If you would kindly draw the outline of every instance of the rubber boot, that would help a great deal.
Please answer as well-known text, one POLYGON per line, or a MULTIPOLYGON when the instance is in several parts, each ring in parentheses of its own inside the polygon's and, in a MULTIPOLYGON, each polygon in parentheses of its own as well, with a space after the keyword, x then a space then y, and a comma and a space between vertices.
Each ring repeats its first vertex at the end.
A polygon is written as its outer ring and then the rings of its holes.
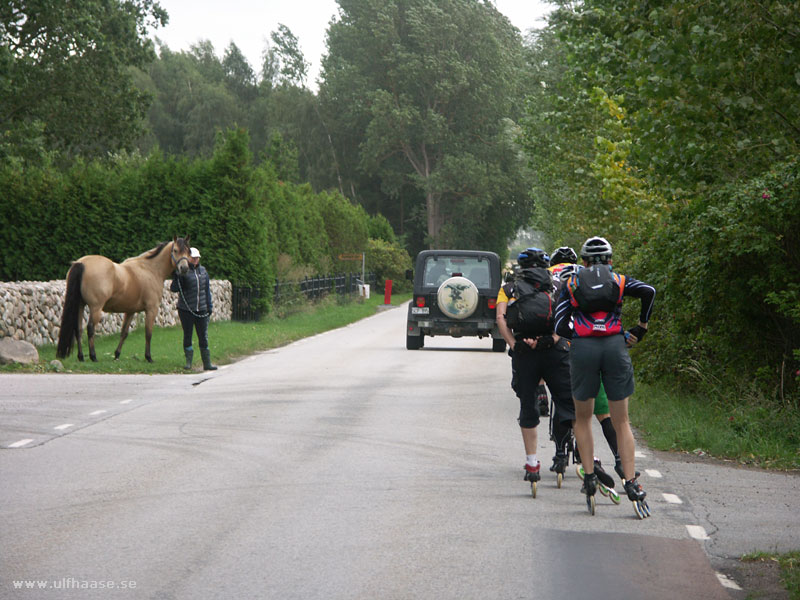
POLYGON ((213 365, 210 358, 210 349, 201 349, 201 354, 203 365, 204 370, 217 370, 217 366, 213 365))
POLYGON ((193 352, 193 348, 185 348, 184 351, 186 359, 186 363, 184 367, 183 366, 184 370, 192 370, 193 352))

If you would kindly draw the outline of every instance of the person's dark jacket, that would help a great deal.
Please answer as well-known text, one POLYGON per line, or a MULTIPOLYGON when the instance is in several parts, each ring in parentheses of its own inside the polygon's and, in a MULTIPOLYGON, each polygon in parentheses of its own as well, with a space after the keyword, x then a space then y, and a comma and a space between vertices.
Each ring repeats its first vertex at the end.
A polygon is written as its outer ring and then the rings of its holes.
POLYGON ((207 271, 201 264, 196 267, 191 266, 188 272, 184 275, 175 274, 170 287, 171 291, 179 293, 177 305, 178 309, 192 312, 198 315, 205 315, 212 312, 213 308, 212 298, 210 290, 210 280, 207 271))

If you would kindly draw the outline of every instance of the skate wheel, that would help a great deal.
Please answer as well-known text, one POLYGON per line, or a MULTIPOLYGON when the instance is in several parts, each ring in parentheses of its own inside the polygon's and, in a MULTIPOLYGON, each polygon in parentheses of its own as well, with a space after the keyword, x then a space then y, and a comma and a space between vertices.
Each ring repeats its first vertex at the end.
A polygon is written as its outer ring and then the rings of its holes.
POLYGON ((599 484, 598 487, 602 495, 608 497, 609 495, 609 491, 607 487, 603 484, 599 484))
POLYGON ((646 514, 643 507, 641 502, 640 501, 636 501, 632 504, 634 504, 634 510, 640 520, 646 518, 646 514))
POLYGON ((586 499, 588 509, 590 514, 593 516, 595 515, 596 504, 595 497, 593 496, 587 496, 587 501, 586 499))
POLYGON ((582 465, 578 465, 577 467, 576 465, 576 472, 578 476, 582 481, 584 478, 585 473, 583 468, 582 465))
POLYGON ((535 482, 531 482, 531 493, 533 498, 536 498, 537 496, 537 482, 533 481, 535 482))
POLYGON ((563 478, 563 474, 561 473, 557 473, 557 488, 559 488, 559 490, 562 486, 563 478))
POLYGON ((621 501, 620 495, 612 488, 608 488, 608 496, 614 504, 619 505, 621 501))
POLYGON ((645 518, 651 516, 651 511, 650 511, 648 503, 644 500, 642 501, 641 502, 641 507, 645 518))

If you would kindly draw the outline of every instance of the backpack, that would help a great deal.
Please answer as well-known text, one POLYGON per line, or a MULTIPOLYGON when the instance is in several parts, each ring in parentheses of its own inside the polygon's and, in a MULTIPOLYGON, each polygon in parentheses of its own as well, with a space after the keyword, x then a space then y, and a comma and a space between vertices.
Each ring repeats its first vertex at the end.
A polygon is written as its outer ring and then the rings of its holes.
POLYGON ((614 273, 608 265, 602 264, 596 264, 579 270, 577 274, 570 277, 567 286, 572 306, 587 314, 601 311, 606 312, 614 311, 622 302, 625 283, 625 276, 614 273))
POLYGON ((526 336, 535 336, 551 334, 554 328, 553 301, 552 293, 553 287, 551 275, 545 268, 535 267, 522 270, 513 283, 503 287, 508 297, 516 300, 508 305, 506 316, 508 326, 514 333, 526 336))
POLYGON ((617 308, 622 302, 625 284, 625 276, 614 273, 608 265, 596 264, 582 269, 567 280, 567 289, 571 305, 581 312, 574 314, 573 323, 575 334, 579 337, 605 336, 622 333, 622 326, 618 316, 617 308))

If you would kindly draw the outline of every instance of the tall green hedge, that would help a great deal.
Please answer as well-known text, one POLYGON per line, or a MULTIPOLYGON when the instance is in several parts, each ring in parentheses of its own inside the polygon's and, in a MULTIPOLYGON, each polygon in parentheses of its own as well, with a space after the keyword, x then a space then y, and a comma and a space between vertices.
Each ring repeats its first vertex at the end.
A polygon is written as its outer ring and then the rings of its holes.
POLYGON ((0 279, 5 281, 63 279, 72 261, 86 254, 101 254, 118 262, 142 252, 176 236, 191 235, 191 243, 202 250, 202 261, 213 277, 268 288, 274 283, 278 256, 286 253, 295 264, 304 265, 317 272, 331 272, 354 267, 337 259, 341 253, 359 253, 367 250, 370 218, 363 209, 337 193, 313 193, 309 185, 281 182, 270 162, 254 167, 248 146, 248 133, 243 130, 230 130, 219 135, 215 154, 208 160, 167 157, 157 151, 147 157, 123 156, 100 162, 78 162, 66 170, 51 166, 24 167, 17 163, 0 164, 0 249, 0 279))

